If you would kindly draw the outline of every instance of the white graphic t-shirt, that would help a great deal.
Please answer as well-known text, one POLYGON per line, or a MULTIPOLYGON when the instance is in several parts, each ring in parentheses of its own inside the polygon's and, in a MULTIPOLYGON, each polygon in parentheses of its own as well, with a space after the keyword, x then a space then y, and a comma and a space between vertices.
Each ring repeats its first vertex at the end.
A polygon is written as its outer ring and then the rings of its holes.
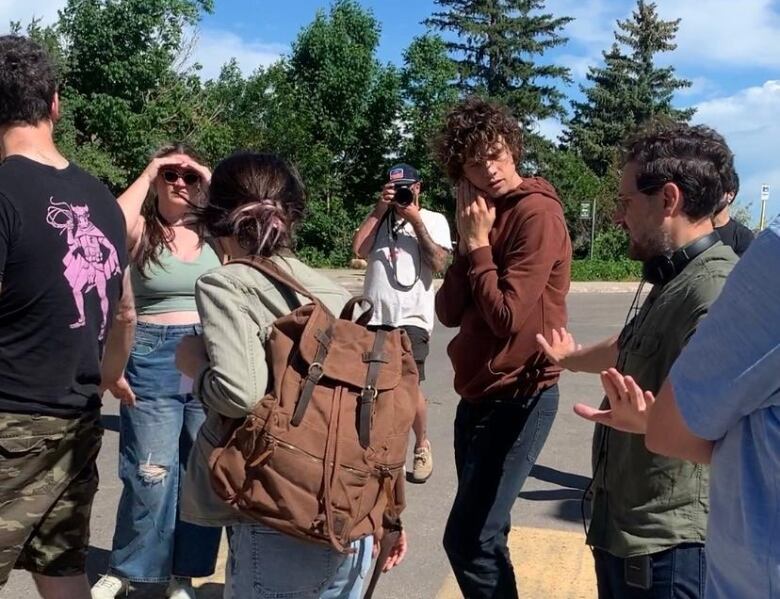
MULTIPOLYGON (((390 326, 416 326, 431 332, 434 325, 434 300, 433 273, 431 268, 422 258, 422 252, 412 225, 404 221, 398 221, 389 226, 389 216, 380 223, 372 249, 369 255, 364 284, 364 294, 374 301, 374 311, 370 324, 390 326)), ((450 250, 452 246, 448 222, 443 214, 421 208, 420 216, 432 240, 444 249, 450 250)))

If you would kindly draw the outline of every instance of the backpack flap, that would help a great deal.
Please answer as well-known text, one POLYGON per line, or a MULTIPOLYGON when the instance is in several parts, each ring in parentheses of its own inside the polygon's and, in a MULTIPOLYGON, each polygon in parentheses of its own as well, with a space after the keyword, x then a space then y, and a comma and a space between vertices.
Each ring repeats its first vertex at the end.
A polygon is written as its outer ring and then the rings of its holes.
MULTIPOLYGON (((359 392, 366 383, 369 364, 367 360, 356 361, 356 356, 368 356, 372 351, 376 334, 362 326, 343 319, 329 320, 326 315, 314 313, 307 324, 300 341, 299 354, 307 368, 316 363, 321 365, 323 376, 359 392), (323 334, 330 338, 329 345, 324 361, 317 360, 323 334)), ((402 372, 402 352, 401 337, 399 331, 389 331, 383 349, 386 360, 382 365, 378 374, 375 387, 379 392, 393 389, 400 384, 402 372)))

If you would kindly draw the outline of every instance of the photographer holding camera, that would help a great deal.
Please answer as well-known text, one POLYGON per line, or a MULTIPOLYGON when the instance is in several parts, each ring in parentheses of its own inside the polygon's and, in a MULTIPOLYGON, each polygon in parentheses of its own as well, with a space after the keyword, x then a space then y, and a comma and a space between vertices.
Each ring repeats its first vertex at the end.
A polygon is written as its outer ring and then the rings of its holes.
MULTIPOLYGON (((389 169, 388 180, 374 208, 353 236, 353 249, 356 255, 367 260, 363 294, 374 302, 374 310, 370 326, 389 329, 403 328, 409 336, 421 381, 425 378, 424 365, 429 349, 429 340, 434 324, 434 300, 433 273, 444 271, 451 248, 451 240, 449 226, 443 214, 419 208, 420 180, 418 170, 407 164, 399 164, 389 169)), ((416 438, 413 470, 410 480, 417 483, 424 483, 431 476, 433 464, 430 443, 427 438, 427 409, 424 396, 420 390, 418 408, 413 427, 416 438)))

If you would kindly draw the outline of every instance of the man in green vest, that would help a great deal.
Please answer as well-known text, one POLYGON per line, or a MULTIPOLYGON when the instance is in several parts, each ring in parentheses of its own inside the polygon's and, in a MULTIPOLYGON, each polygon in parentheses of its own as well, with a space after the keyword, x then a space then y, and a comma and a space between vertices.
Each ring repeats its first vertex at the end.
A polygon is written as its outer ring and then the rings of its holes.
MULTIPOLYGON (((642 389, 657 393, 681 351, 719 293, 737 258, 713 229, 712 215, 724 195, 724 186, 733 172, 733 155, 721 136, 708 127, 655 123, 627 141, 623 155, 616 223, 627 231, 630 240, 629 257, 643 262, 643 281, 654 285, 640 308, 641 285, 621 333, 591 347, 580 348, 566 330, 553 331, 550 339, 538 336, 541 347, 552 361, 571 371, 600 373, 606 381, 610 367, 632 377, 642 389)), ((597 423, 593 445, 592 519, 586 541, 593 546, 600 599, 701 598, 706 578, 704 548, 708 507, 708 469, 704 466, 651 453, 645 447, 644 435, 624 432, 597 423)), ((574 410, 582 416, 599 423, 607 403, 599 410, 579 404, 574 410)))

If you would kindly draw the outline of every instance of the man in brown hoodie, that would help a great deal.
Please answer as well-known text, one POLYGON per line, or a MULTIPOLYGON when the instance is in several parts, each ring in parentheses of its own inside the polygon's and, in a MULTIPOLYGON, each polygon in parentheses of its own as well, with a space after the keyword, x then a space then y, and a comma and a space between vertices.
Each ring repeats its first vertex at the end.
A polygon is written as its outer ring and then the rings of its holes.
POLYGON ((457 409, 454 441, 458 488, 444 535, 444 547, 465 598, 517 598, 515 578, 507 546, 512 506, 545 442, 557 410, 559 368, 552 365, 539 350, 535 337, 566 325, 565 299, 570 283, 571 245, 560 201, 552 185, 540 178, 521 178, 516 169, 521 157, 521 132, 517 121, 505 108, 477 99, 469 99, 454 108, 448 115, 436 144, 437 158, 457 188, 456 221, 459 247, 436 298, 436 314, 444 326, 461 328, 447 349, 455 371, 454 389, 462 398, 457 409))

